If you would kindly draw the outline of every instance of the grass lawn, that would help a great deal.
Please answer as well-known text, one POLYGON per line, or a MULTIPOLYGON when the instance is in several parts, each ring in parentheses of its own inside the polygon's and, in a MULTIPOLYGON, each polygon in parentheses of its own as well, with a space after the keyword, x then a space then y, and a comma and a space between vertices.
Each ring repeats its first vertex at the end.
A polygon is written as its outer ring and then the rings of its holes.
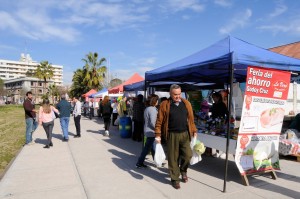
POLYGON ((24 110, 22 105, 5 105, 0 107, 0 180, 3 175, 5 170, 5 169, 13 158, 14 158, 25 142, 25 115, 24 110))

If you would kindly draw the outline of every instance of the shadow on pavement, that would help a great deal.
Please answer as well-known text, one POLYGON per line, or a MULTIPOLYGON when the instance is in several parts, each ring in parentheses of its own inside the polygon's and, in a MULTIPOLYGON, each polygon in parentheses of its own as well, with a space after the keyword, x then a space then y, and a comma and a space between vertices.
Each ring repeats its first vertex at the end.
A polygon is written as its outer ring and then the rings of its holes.
POLYGON ((110 148, 109 152, 110 152, 117 157, 112 159, 112 161, 121 169, 127 172, 133 177, 140 180, 144 178, 144 176, 148 176, 150 178, 162 183, 170 183, 170 179, 169 181, 168 178, 167 168, 159 168, 159 171, 151 168, 153 167, 149 165, 148 168, 136 168, 135 166, 136 160, 137 162, 136 156, 130 155, 127 154, 110 148), (126 164, 126 166, 123 165, 126 164), (130 160, 132 161, 128 161, 129 160, 130 160))

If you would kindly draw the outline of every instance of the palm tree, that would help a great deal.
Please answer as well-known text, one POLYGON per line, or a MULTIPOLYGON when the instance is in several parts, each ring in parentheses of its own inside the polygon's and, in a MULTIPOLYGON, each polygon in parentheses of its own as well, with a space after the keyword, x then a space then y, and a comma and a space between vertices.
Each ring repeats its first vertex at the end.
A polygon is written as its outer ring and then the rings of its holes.
POLYGON ((56 97, 56 99, 59 97, 59 91, 58 87, 54 84, 52 85, 50 85, 49 88, 49 95, 50 95, 52 99, 52 103, 54 104, 56 100, 54 98, 56 97))
MULTIPOLYGON (((46 90, 47 79, 48 80, 50 80, 54 75, 53 69, 54 70, 51 64, 47 61, 42 61, 37 67, 36 71, 35 72, 34 76, 44 81, 44 90, 46 90)), ((47 97, 48 93, 48 91, 46 95, 47 97)))
POLYGON ((77 69, 74 73, 72 80, 72 82, 73 82, 71 86, 70 93, 71 97, 77 96, 78 97, 82 95, 80 94, 87 93, 85 92, 89 91, 89 87, 87 87, 83 82, 85 81, 83 81, 85 77, 85 71, 82 69, 77 69))
POLYGON ((107 69, 106 66, 101 65, 107 60, 104 58, 102 58, 98 60, 98 53, 91 53, 87 54, 85 59, 82 59, 85 63, 84 67, 83 67, 85 75, 84 80, 83 82, 90 88, 92 88, 98 90, 103 88, 103 82, 105 77, 104 74, 105 74, 107 69))

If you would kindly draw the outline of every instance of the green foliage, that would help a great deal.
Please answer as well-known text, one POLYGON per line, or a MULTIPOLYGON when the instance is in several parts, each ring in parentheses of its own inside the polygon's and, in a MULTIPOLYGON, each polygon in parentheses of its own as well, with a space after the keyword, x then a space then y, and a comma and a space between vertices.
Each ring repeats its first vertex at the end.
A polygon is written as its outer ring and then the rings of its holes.
POLYGON ((83 83, 87 85, 89 88, 93 88, 94 89, 99 90, 103 88, 104 75, 106 72, 107 68, 102 64, 107 61, 105 60, 107 59, 103 58, 98 59, 98 53, 94 52, 96 53, 89 52, 91 53, 87 54, 85 59, 81 59, 85 62, 84 68, 83 66, 84 76, 83 83))
POLYGON ((49 81, 54 75, 54 69, 51 64, 48 63, 48 61, 42 61, 37 67, 36 71, 35 72, 34 76, 40 79, 44 80, 44 81, 46 84, 48 79, 49 81))
POLYGON ((72 97, 76 96, 78 97, 92 89, 99 90, 103 89, 103 84, 105 76, 103 75, 106 73, 107 69, 103 64, 107 60, 104 58, 100 58, 99 60, 98 53, 93 53, 89 52, 86 56, 82 61, 84 61, 84 65, 82 69, 77 69, 74 73, 72 80, 72 85, 70 91, 70 96, 72 97))

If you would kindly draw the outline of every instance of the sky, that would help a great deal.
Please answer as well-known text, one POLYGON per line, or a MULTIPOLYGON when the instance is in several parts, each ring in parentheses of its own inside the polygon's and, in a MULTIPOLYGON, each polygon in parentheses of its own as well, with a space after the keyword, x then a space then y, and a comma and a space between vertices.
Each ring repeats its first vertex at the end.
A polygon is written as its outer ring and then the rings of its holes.
POLYGON ((32 0, 1 0, 0 15, 0 59, 19 60, 21 53, 30 54, 33 60, 39 62, 46 60, 53 64, 63 66, 63 85, 71 85, 74 71, 84 66, 83 58, 90 52, 97 52, 99 57, 108 59, 105 64, 108 68, 111 78, 118 78, 125 81, 135 73, 139 74, 144 77, 145 72, 174 62, 201 50, 230 35, 265 49, 300 41, 300 0, 44 0, 40 1, 32 0))

